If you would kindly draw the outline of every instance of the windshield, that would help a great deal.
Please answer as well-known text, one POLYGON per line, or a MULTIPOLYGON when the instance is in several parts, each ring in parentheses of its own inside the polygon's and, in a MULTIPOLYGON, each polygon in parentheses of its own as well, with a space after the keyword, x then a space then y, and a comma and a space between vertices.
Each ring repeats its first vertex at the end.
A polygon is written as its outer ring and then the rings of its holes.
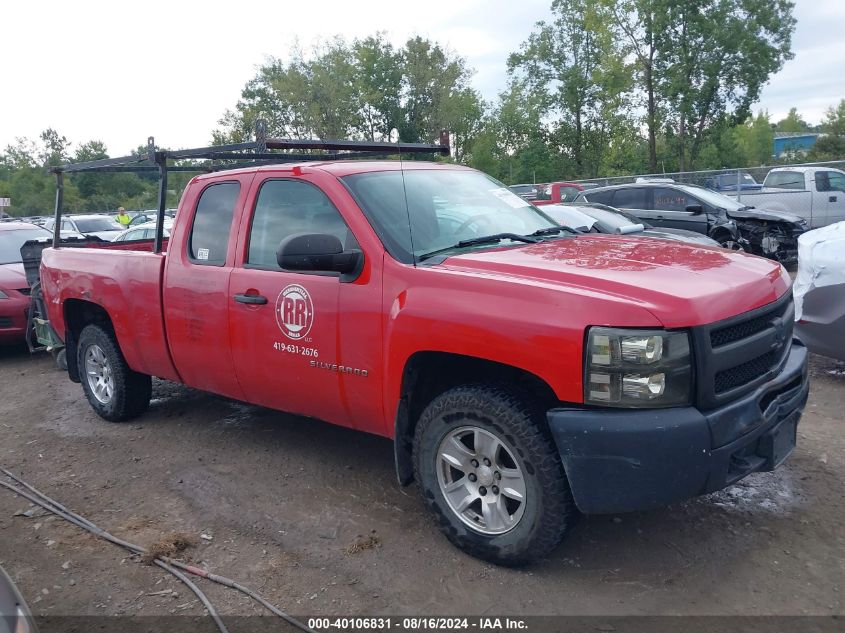
POLYGON ((0 231, 0 264, 17 263, 23 262, 20 251, 21 246, 28 240, 35 240, 41 238, 51 238, 52 234, 48 231, 40 228, 32 228, 30 229, 8 230, 0 231))
POLYGON ((413 264, 420 256, 456 245, 461 241, 501 233, 527 235, 541 229, 558 226, 553 220, 502 184, 479 172, 447 169, 370 172, 347 176, 341 179, 350 191, 391 255, 400 261, 413 264))
POLYGON ((702 187, 691 185, 683 185, 678 187, 710 205, 715 207, 724 209, 729 212, 744 209, 747 205, 739 203, 734 199, 702 187))
POLYGON ((113 220, 106 217, 98 218, 74 219, 79 232, 86 233, 108 231, 121 231, 125 228, 113 220))

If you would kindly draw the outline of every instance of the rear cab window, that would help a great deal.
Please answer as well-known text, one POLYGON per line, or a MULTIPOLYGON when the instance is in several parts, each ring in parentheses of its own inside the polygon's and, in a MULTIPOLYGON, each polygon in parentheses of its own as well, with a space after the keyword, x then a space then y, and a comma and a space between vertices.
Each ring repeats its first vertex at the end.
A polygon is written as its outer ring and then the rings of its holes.
POLYGON ((213 183, 203 191, 198 202, 187 246, 190 261, 195 264, 204 265, 223 266, 225 263, 231 231, 232 220, 240 191, 240 183, 236 182, 213 183))
POLYGON ((802 172, 783 171, 781 172, 773 172, 769 173, 764 182, 766 187, 785 189, 803 190, 806 189, 805 176, 802 172))

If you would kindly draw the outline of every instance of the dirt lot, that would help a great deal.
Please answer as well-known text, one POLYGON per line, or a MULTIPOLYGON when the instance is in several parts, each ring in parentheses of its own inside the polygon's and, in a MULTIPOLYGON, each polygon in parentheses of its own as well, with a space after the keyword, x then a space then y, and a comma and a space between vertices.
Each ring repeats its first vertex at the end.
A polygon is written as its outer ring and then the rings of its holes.
MULTIPOLYGON (((653 512, 586 518, 548 561, 524 570, 500 569, 465 556, 447 543, 425 513, 415 489, 400 490, 394 480, 391 444, 385 440, 235 402, 157 381, 151 410, 136 423, 110 424, 94 416, 79 387, 55 369, 50 357, 0 349, 0 464, 118 536, 147 546, 174 530, 210 536, 185 552, 188 559, 260 590, 271 601, 295 614, 604 614, 842 614, 845 610, 845 495, 845 376, 832 374, 833 362, 815 358, 810 402, 799 430, 799 447, 784 467, 775 473, 757 475, 722 492, 653 512)), ((178 581, 66 523, 48 516, 13 516, 29 504, 0 489, 0 563, 18 583, 37 614, 202 614, 202 607, 178 581)), ((251 614, 263 611, 238 593, 200 581, 223 614, 251 614)))

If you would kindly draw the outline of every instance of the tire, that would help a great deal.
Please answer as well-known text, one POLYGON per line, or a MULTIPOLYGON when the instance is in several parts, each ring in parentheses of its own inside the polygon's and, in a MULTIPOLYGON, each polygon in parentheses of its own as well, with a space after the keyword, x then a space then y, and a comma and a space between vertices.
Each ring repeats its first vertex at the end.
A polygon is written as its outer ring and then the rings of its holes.
POLYGON ((716 240, 720 246, 729 250, 744 252, 746 252, 746 250, 739 241, 728 235, 722 235, 716 240))
POLYGON ((67 364, 66 348, 63 347, 59 350, 53 349, 51 353, 55 363, 58 370, 65 371, 68 369, 67 364))
POLYGON ((131 370, 126 362, 111 330, 94 324, 85 327, 79 336, 77 358, 82 387, 87 399, 97 414, 104 419, 113 422, 120 422, 132 419, 140 415, 148 408, 151 397, 152 388, 151 377, 131 370))
POLYGON ((528 398, 502 388, 482 385, 470 385, 452 389, 434 398, 422 413, 415 432, 414 445, 415 476, 424 498, 443 532, 454 545, 471 555, 500 565, 513 566, 527 564, 545 556, 555 548, 574 524, 578 516, 558 451, 542 420, 543 412, 530 407, 528 398), (455 459, 461 460, 460 469, 453 466, 455 459), (473 497, 466 509, 459 511, 473 497), (478 468, 471 461, 477 458, 478 468), (522 502, 517 501, 522 491, 522 502), (463 451, 456 442, 463 444, 463 451))

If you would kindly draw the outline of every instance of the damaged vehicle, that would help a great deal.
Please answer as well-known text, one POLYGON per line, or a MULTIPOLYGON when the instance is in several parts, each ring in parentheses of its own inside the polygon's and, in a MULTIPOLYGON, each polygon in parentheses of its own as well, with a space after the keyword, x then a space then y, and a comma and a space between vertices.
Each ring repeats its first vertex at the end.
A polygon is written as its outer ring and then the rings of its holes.
POLYGON ((798 240, 798 271, 794 286, 796 333, 810 351, 845 362, 845 221, 804 233, 798 240))
POLYGON ((658 229, 621 210, 596 203, 583 203, 575 205, 548 205, 543 208, 543 212, 560 224, 590 233, 619 234, 673 240, 701 246, 720 246, 717 242, 702 234, 681 229, 658 229))
POLYGON ((797 237, 807 229, 806 221, 792 214, 755 208, 721 194, 702 187, 671 182, 643 181, 635 183, 611 186, 583 192, 578 200, 600 203, 620 208, 657 227, 692 230, 709 236, 726 248, 745 251, 772 259, 788 265, 797 261, 797 237))

